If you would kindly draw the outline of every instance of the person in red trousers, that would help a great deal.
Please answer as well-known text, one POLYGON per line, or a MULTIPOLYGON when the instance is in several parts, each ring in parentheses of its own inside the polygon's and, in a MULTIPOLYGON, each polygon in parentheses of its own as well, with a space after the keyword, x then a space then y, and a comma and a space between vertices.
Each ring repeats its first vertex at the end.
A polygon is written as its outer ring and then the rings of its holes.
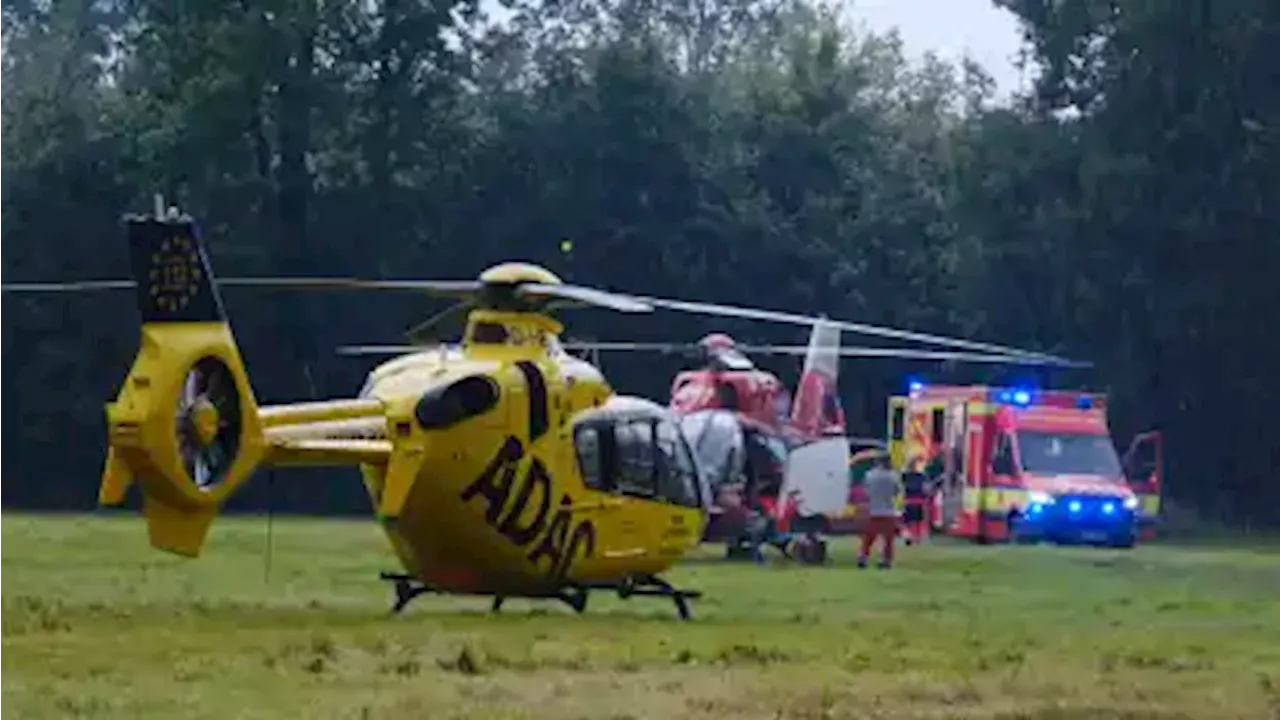
POLYGON ((897 501, 901 491, 901 483, 898 473, 891 470, 888 456, 881 456, 876 459, 875 466, 866 473, 864 483, 868 499, 868 517, 864 525, 857 567, 865 568, 870 554, 877 539, 882 542, 881 559, 877 566, 881 569, 888 569, 892 567, 899 514, 897 501))

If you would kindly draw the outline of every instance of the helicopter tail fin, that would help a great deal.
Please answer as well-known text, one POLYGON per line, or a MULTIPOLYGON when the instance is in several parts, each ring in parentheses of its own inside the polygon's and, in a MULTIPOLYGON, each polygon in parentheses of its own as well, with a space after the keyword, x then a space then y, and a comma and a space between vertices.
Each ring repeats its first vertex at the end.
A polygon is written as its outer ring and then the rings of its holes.
POLYGON ((814 435, 841 434, 845 432, 845 420, 838 394, 839 353, 842 331, 836 326, 826 323, 818 323, 813 326, 810 336, 801 376, 792 405, 791 418, 793 424, 803 432, 814 435))
POLYGON ((157 548, 192 557, 198 555, 213 519, 222 503, 247 480, 268 449, 258 408, 194 222, 189 217, 128 216, 125 222, 141 320, 141 347, 115 401, 106 406, 109 449, 99 494, 99 505, 121 505, 131 484, 140 485, 151 544, 157 548))

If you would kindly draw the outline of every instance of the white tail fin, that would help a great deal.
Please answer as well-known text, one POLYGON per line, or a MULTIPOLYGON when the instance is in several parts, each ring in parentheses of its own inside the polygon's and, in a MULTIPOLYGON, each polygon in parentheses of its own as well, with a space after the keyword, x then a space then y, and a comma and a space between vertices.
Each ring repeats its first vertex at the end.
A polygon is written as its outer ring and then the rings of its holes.
POLYGON ((845 419, 838 395, 839 354, 841 339, 841 332, 838 326, 821 322, 814 325, 810 337, 799 384, 796 391, 791 414, 792 423, 801 431, 811 435, 845 434, 845 419))

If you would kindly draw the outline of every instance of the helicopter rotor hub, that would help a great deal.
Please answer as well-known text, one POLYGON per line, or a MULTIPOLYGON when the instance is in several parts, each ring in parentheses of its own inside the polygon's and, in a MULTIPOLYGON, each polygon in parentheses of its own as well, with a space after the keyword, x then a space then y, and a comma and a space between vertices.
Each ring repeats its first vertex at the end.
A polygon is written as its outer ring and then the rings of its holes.
POLYGON ((187 417, 193 431, 194 437, 201 446, 209 446, 215 439, 221 425, 219 411, 206 395, 201 395, 194 402, 187 412, 187 417))

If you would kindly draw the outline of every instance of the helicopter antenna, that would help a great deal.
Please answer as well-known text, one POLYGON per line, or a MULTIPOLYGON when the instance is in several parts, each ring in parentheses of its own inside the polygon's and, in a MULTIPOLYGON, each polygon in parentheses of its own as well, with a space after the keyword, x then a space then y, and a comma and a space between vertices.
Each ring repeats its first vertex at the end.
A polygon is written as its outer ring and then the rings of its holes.
POLYGON ((275 491, 275 472, 274 468, 269 468, 267 480, 267 520, 266 543, 264 565, 264 583, 269 584, 272 564, 273 530, 273 511, 275 491))

